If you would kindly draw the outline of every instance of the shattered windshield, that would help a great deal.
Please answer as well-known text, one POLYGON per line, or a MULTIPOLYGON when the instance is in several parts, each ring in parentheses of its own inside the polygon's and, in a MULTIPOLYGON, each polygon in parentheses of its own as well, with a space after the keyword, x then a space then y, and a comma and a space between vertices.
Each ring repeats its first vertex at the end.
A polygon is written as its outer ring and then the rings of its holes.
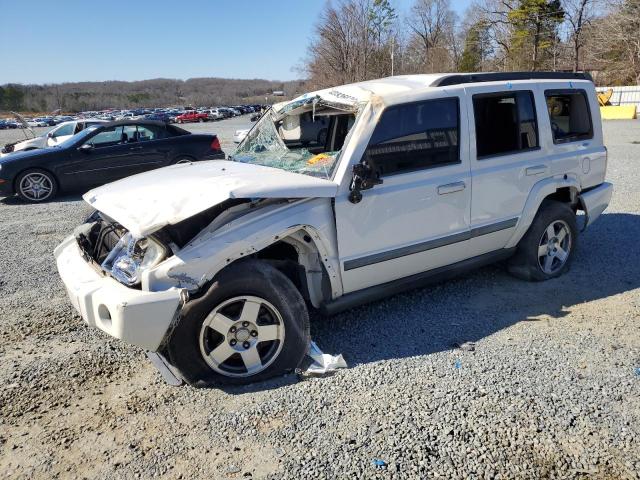
POLYGON ((293 101, 277 111, 271 110, 264 114, 240 145, 232 157, 234 161, 265 166, 326 179, 331 178, 345 140, 349 131, 355 120, 356 106, 349 106, 338 109, 333 105, 328 105, 317 96, 308 96, 293 101))
POLYGON ((314 176, 326 179, 330 179, 340 151, 312 153, 308 148, 290 149, 279 135, 271 114, 265 114, 249 133, 246 138, 240 145, 233 156, 233 160, 244 163, 248 163, 276 168, 292 172, 314 176))

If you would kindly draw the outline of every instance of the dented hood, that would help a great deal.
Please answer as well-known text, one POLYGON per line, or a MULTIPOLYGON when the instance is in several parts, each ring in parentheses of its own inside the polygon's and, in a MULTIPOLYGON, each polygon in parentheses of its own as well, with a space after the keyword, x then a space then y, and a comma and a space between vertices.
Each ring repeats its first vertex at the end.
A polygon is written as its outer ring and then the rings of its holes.
POLYGON ((237 162, 218 160, 174 165, 129 177, 87 192, 83 197, 94 208, 112 218, 126 228, 135 236, 143 236, 153 232, 164 226, 177 223, 229 199, 236 198, 282 198, 335 197, 338 185, 332 181, 263 166, 237 162))

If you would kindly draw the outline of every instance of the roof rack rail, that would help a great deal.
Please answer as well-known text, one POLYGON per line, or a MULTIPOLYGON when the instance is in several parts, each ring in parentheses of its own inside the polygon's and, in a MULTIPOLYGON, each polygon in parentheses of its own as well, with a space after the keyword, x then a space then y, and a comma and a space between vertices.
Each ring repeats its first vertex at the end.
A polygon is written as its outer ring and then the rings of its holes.
POLYGON ((449 86, 467 83, 474 83, 500 81, 533 80, 559 80, 563 79, 570 80, 585 80, 594 81, 588 72, 482 72, 480 73, 458 74, 453 74, 441 77, 433 82, 430 86, 435 87, 449 86))

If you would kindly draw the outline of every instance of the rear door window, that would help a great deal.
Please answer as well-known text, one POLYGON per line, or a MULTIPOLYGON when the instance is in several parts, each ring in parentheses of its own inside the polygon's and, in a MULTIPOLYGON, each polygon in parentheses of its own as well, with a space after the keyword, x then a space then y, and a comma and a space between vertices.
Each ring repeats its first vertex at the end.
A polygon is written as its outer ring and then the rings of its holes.
POLYGON ((553 135, 554 143, 559 144, 588 139, 593 138, 593 130, 587 96, 585 90, 545 90, 545 96, 553 135))
POLYGON ((383 113, 373 133, 365 154, 365 160, 382 176, 402 173, 460 163, 459 146, 459 106, 458 97, 415 102, 388 107, 383 113))
POLYGON ((478 159, 488 158, 494 156, 521 152, 538 148, 538 128, 533 93, 529 91, 517 91, 473 95, 473 102, 475 122, 477 155, 478 159))

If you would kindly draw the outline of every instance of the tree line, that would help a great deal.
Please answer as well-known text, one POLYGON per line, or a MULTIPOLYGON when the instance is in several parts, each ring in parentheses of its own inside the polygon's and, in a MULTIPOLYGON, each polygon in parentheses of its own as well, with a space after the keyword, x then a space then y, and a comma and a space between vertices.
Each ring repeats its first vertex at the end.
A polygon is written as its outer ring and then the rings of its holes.
POLYGON ((118 109, 141 107, 196 106, 215 106, 245 104, 263 104, 267 96, 269 103, 275 100, 269 95, 275 91, 284 91, 286 95, 292 96, 302 91, 302 82, 298 81, 281 82, 256 79, 193 78, 188 80, 158 79, 131 82, 117 81, 93 82, 82 82, 42 85, 28 85, 10 84, 0 86, 0 111, 17 111, 48 112, 59 110, 66 112, 94 111, 111 108, 118 109))
POLYGON ((319 88, 392 75, 443 72, 516 71, 590 71, 598 85, 640 85, 640 0, 475 0, 461 19, 453 10, 450 0, 415 0, 407 12, 399 12, 390 0, 335 0, 327 3, 319 18, 305 58, 299 69, 313 87, 319 88))

